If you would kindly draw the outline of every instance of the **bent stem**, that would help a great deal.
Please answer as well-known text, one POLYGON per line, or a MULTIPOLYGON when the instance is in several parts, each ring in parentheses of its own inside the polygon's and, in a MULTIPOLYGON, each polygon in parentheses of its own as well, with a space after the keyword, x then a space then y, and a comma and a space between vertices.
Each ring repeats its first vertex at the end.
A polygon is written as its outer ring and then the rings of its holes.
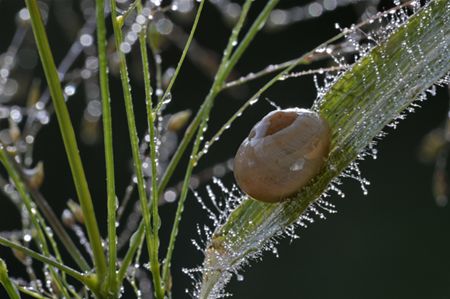
POLYGON ((434 0, 411 17, 382 43, 374 48, 337 79, 328 91, 316 101, 314 107, 328 122, 332 130, 332 144, 327 167, 292 199, 278 204, 267 204, 247 198, 232 212, 225 224, 216 229, 205 252, 202 281, 200 285, 199 297, 203 299, 212 298, 220 293, 232 276, 233 271, 237 271, 243 263, 260 253, 273 237, 282 235, 288 227, 297 222, 302 214, 326 191, 330 183, 355 160, 381 131, 405 109, 418 98, 425 99, 423 92, 450 71, 450 0, 434 0))

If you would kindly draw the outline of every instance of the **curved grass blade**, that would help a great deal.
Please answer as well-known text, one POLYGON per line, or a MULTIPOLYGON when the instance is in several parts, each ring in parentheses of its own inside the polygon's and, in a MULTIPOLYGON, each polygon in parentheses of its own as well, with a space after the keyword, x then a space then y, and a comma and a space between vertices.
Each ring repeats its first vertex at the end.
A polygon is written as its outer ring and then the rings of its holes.
POLYGON ((272 239, 283 234, 287 228, 296 223, 303 213, 326 192, 331 182, 336 178, 356 159, 361 155, 374 138, 380 134, 384 127, 395 119, 416 100, 425 98, 424 91, 450 72, 450 0, 434 0, 420 10, 388 37, 339 77, 326 93, 320 96, 314 107, 328 121, 333 132, 332 145, 327 167, 307 186, 291 199, 279 204, 267 204, 251 199, 244 200, 231 214, 225 224, 216 229, 205 252, 205 258, 202 270, 203 277, 197 291, 200 298, 215 298, 221 294, 222 290, 235 271, 251 258, 257 256, 272 239))

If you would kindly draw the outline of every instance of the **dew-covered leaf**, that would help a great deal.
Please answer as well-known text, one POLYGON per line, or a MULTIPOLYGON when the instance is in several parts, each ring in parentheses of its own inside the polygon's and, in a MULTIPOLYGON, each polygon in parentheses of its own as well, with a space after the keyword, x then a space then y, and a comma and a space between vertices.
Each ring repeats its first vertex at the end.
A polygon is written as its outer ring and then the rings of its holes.
POLYGON ((257 257, 265 250, 273 250, 276 238, 292 231, 293 225, 313 221, 308 215, 321 215, 322 211, 331 210, 322 197, 339 182, 339 176, 351 176, 359 179, 364 186, 365 181, 361 179, 355 161, 371 151, 374 139, 382 133, 383 128, 399 119, 403 111, 410 111, 415 101, 424 100, 426 90, 435 84, 443 83, 448 85, 450 66, 450 0, 433 0, 409 18, 393 18, 392 22, 386 26, 385 36, 378 40, 378 45, 366 53, 352 66, 319 91, 319 95, 313 107, 327 120, 332 130, 332 145, 327 165, 320 174, 316 177, 293 198, 278 204, 267 204, 251 199, 244 199, 227 218, 211 235, 206 245, 204 264, 199 269, 202 274, 201 282, 197 286, 194 295, 200 298, 216 298, 223 295, 223 289, 234 273, 251 259, 257 257))

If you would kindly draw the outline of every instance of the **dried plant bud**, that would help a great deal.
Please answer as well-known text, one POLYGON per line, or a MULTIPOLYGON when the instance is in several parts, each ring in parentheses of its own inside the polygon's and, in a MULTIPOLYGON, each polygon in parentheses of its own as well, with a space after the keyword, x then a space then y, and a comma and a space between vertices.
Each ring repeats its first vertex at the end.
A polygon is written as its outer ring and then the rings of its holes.
POLYGON ((427 163, 433 163, 436 159, 439 154, 446 144, 445 132, 442 128, 438 128, 431 131, 424 136, 421 143, 419 150, 419 158, 422 162, 427 163))
POLYGON ((65 209, 62 214, 61 217, 62 221, 67 227, 71 227, 75 225, 76 224, 76 220, 73 214, 70 210, 66 209, 65 209))
POLYGON ((243 142, 237 151, 234 163, 234 172, 236 180, 241 189, 253 198, 266 202, 278 202, 296 193, 303 187, 322 169, 329 154, 330 140, 330 130, 328 124, 319 114, 311 110, 292 108, 294 109, 279 110, 271 112, 255 125, 248 136, 243 142))
POLYGON ((84 224, 84 216, 81 208, 79 204, 72 200, 69 200, 68 203, 69 208, 74 216, 77 222, 84 224))
POLYGON ((29 184, 33 189, 39 189, 43 182, 45 177, 44 170, 43 162, 41 161, 37 163, 37 164, 34 168, 28 169, 24 169, 24 174, 27 176, 29 184))
POLYGON ((167 126, 168 130, 176 132, 177 131, 181 130, 186 124, 190 118, 192 114, 191 110, 185 110, 176 113, 172 115, 168 121, 168 122, 167 126))
POLYGON ((12 143, 15 143, 19 140, 21 136, 21 132, 16 122, 10 119, 9 122, 9 133, 12 143))
POLYGON ((99 119, 93 119, 95 118, 90 119, 85 116, 82 120, 80 136, 83 142, 88 145, 93 145, 99 142, 100 141, 101 133, 101 128, 99 119))
POLYGON ((26 108, 31 108, 35 107, 36 103, 38 103, 38 101, 41 95, 40 88, 41 84, 41 80, 38 78, 32 80, 31 85, 28 92, 26 106, 28 107, 26 108))
POLYGON ((433 176, 433 192, 437 206, 443 207, 447 205, 448 201, 448 193, 449 189, 448 182, 448 176, 445 167, 443 168, 445 169, 440 168, 436 169, 433 176))

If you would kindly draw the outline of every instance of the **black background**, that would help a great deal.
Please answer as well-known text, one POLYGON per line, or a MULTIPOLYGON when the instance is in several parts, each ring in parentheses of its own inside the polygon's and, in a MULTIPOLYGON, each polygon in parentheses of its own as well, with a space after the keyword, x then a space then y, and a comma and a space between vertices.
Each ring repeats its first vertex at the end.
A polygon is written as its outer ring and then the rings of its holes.
MULTIPOLYGON (((343 188, 346 196, 343 200, 334 194, 331 200, 337 207, 339 212, 298 231, 301 238, 291 243, 285 239, 278 247, 280 258, 265 253, 263 260, 245 268, 243 282, 232 281, 228 289, 239 298, 450 298, 450 207, 439 208, 435 203, 431 191, 432 166, 420 164, 417 155, 419 143, 425 134, 443 123, 447 114, 448 98, 446 90, 440 87, 437 95, 422 103, 423 108, 401 122, 396 130, 388 129, 389 135, 378 144, 378 160, 368 160, 361 163, 363 176, 372 182, 368 195, 364 197, 357 182, 346 180, 343 188)), ((266 65, 294 58, 336 34, 335 23, 347 26, 358 20, 353 6, 346 6, 316 19, 299 23, 280 31, 260 34, 238 65, 238 71, 243 74, 260 69, 266 65)), ((68 198, 73 198, 75 194, 56 120, 52 118, 51 122, 38 136, 35 151, 35 160, 45 161, 46 178, 41 190, 56 211, 61 213, 68 198)), ((187 200, 173 261, 174 298, 188 298, 184 290, 192 285, 187 276, 181 273, 181 268, 198 266, 203 258, 191 244, 191 239, 197 237, 195 224, 208 222, 206 216, 190 193, 187 200)), ((119 81, 116 76, 111 81, 115 152, 117 171, 117 191, 120 198, 129 180, 130 151, 119 81)), ((230 158, 255 122, 272 109, 267 103, 261 101, 238 120, 198 166, 199 170, 230 158)), ((197 109, 208 90, 211 81, 187 60, 174 87, 173 100, 166 111, 171 113, 188 108, 197 109)), ((102 233, 106 236, 105 178, 102 143, 94 146, 80 146, 82 156, 102 233)), ((265 95, 282 107, 309 107, 315 97, 315 88, 311 77, 280 82, 265 95)), ((221 15, 208 3, 199 25, 197 42, 221 54, 230 30, 221 22, 221 15)), ((221 126, 251 92, 265 81, 261 80, 251 85, 248 90, 240 90, 236 98, 225 93, 219 97, 212 112, 209 135, 221 126)), ((3 52, 10 42, 15 25, 14 21, 15 13, 25 4, 21 1, 3 0, 0 4, 0 48, 3 52)), ((58 62, 70 46, 70 41, 60 29, 51 9, 49 24, 50 43, 58 62)), ((12 204, 2 197, 0 207, 1 229, 10 230, 21 224, 12 204)), ((162 225, 161 232, 162 240, 161 249, 164 254, 176 205, 172 204, 161 208, 162 225)), ((133 82, 139 131, 143 133, 145 122, 144 105, 142 99, 143 84, 136 78, 133 82)), ((82 91, 70 100, 69 106, 76 131, 79 126, 84 104, 82 91)), ((7 260, 12 276, 24 276, 24 270, 18 266, 7 249, 1 248, 0 255, 7 260)), ((164 66, 175 65, 180 53, 172 46, 163 54, 164 66)), ((284 7, 299 5, 301 1, 281 1, 284 7)), ((229 187, 234 181, 231 174, 223 179, 229 187)), ((183 163, 174 177, 181 178, 185 167, 183 163)), ((261 7, 261 1, 256 1, 255 7, 261 7)), ((41 76, 41 70, 36 70, 35 76, 41 76)), ((386 2, 380 9, 388 7, 386 2)))

